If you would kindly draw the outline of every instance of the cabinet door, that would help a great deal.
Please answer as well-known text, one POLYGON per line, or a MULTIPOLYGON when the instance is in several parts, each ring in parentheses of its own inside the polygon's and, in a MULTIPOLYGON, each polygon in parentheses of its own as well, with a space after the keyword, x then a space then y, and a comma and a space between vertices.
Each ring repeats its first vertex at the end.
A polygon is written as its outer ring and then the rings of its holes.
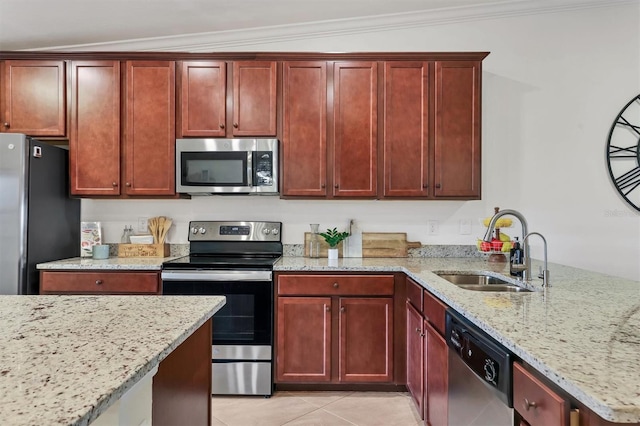
POLYGON ((71 66, 71 102, 70 137, 69 141, 71 193, 77 195, 119 195, 121 190, 120 181, 120 63, 116 61, 72 61, 71 66))
POLYGON ((384 114, 383 157, 384 171, 383 176, 384 182, 383 197, 424 197, 428 196, 429 175, 429 64, 425 62, 385 62, 383 108, 384 114))
POLYGON ((277 297, 276 380, 280 382, 330 382, 331 375, 331 297, 277 297))
POLYGON ((327 82, 326 62, 284 62, 283 67, 283 136, 282 141, 283 163, 283 173, 282 196, 317 196, 326 197, 327 161, 326 120, 327 102, 326 98, 327 82))
POLYGON ((180 64, 181 76, 179 82, 179 111, 177 116, 178 120, 178 137, 225 137, 226 133, 225 125, 226 119, 226 63, 219 61, 185 61, 180 64))
POLYGON ((276 62, 256 61, 238 61, 233 63, 233 136, 276 136, 276 89, 277 73, 276 62))
POLYGON ((337 62, 334 66, 333 82, 334 88, 333 111, 333 197, 359 197, 374 198, 377 194, 377 62, 337 62))
POLYGON ((175 195, 175 63, 171 61, 128 61, 126 65, 127 69, 126 135, 124 144, 125 184, 124 193, 130 195, 175 195))
POLYGON ((424 371, 425 361, 424 356, 425 346, 424 321, 422 315, 407 300, 406 305, 406 336, 407 344, 406 363, 407 387, 422 417, 424 413, 424 371))
POLYGON ((425 386, 425 402, 424 406, 425 410, 424 417, 426 424, 434 426, 447 424, 448 413, 448 349, 445 339, 425 320, 424 324, 426 351, 425 386))
POLYGON ((391 382, 393 378, 393 298, 340 298, 339 303, 340 307, 339 324, 340 333, 339 344, 339 378, 341 382, 391 382))
POLYGON ((480 144, 480 82, 481 64, 475 61, 445 61, 435 63, 435 124, 434 147, 435 197, 450 198, 479 199, 481 179, 480 144))
POLYGON ((66 112, 65 65, 64 61, 30 60, 8 60, 3 63, 2 71, 1 100, 1 108, 2 118, 0 131, 5 132, 22 133, 32 136, 55 137, 66 137, 66 112))

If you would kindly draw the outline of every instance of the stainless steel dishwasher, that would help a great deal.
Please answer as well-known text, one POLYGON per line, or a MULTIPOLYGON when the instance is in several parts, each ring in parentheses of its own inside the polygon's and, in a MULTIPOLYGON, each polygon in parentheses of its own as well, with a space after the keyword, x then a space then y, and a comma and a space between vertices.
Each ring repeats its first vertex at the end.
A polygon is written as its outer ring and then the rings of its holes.
POLYGON ((456 312, 450 309, 446 313, 446 326, 445 335, 449 349, 448 354, 448 424, 458 426, 513 426, 514 422, 512 396, 512 362, 513 354, 476 326, 456 312))

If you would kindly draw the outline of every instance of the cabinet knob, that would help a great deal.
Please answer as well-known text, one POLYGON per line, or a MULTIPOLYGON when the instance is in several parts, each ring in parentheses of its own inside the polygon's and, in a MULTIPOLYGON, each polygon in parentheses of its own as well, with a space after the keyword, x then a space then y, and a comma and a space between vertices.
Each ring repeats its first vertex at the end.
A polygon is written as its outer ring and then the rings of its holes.
POLYGON ((126 182, 125 185, 127 187, 131 187, 131 183, 130 182, 126 182))
POLYGON ((415 330, 417 333, 421 333, 421 329, 418 327, 417 326, 415 330))
POLYGON ((428 183, 425 183, 421 186, 425 189, 427 189, 429 187, 428 183))
POLYGON ((537 406, 536 402, 532 401, 530 401, 526 398, 524 398, 524 404, 523 404, 526 411, 529 411, 530 408, 534 408, 533 409, 537 408, 537 406))
POLYGON ((344 313, 346 309, 345 308, 343 305, 340 309, 340 312, 344 313))
POLYGON ((337 185, 336 183, 334 186, 335 189, 338 189, 339 187, 338 183, 337 185))
POLYGON ((324 184, 325 183, 321 184, 321 188, 325 188, 327 186, 324 184))
POLYGON ((9 128, 10 126, 11 125, 7 122, 4 122, 3 125, 4 127, 9 128))
POLYGON ((95 283, 96 285, 100 285, 104 282, 101 280, 96 280, 95 283))
POLYGON ((238 123, 233 123, 233 127, 237 129, 239 127, 238 123))
POLYGON ((330 306, 329 305, 325 305, 325 309, 328 313, 330 310, 330 306))
POLYGON ((439 183, 434 186, 438 189, 442 188, 441 187, 441 184, 439 183))
POLYGON ((225 127, 226 126, 222 123, 220 124, 219 125, 220 129, 224 129, 225 127))
POLYGON ((334 282, 333 285, 334 288, 338 288, 339 286, 340 285, 336 282, 334 282))
POLYGON ((117 182, 113 181, 115 182, 112 182, 112 186, 115 187, 119 186, 118 185, 117 182))

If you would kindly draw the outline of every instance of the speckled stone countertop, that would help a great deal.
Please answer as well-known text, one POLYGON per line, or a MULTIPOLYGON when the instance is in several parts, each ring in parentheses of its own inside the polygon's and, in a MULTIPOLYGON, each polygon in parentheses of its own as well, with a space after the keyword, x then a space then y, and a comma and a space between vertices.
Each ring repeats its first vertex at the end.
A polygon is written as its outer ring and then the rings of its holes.
MULTIPOLYGON (((450 258, 340 259, 335 266, 329 266, 327 259, 312 259, 300 257, 282 257, 275 266, 275 271, 340 272, 404 272, 448 305, 464 315, 541 373, 606 420, 624 423, 640 422, 640 282, 620 278, 555 264, 549 264, 551 287, 543 290, 540 279, 534 279, 530 286, 537 291, 529 293, 478 292, 461 289, 435 274, 440 271, 489 272, 511 279, 507 264, 490 263, 481 258, 450 258)), ((534 261, 533 271, 537 271, 540 262, 534 261)))
POLYGON ((175 296, 0 296, 0 413, 2 425, 86 425, 95 419, 173 351, 180 344, 224 305, 225 297, 207 296, 187 299, 175 296))
POLYGON ((146 258, 142 257, 128 258, 111 257, 103 260, 95 260, 91 258, 83 258, 78 257, 37 264, 37 269, 42 270, 123 270, 161 270, 162 263, 176 257, 156 258, 146 258))

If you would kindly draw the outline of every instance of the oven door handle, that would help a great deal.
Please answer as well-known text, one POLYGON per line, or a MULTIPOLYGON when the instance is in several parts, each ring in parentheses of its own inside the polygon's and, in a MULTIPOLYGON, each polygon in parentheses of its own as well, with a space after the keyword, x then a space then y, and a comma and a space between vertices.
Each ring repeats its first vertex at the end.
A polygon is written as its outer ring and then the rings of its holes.
POLYGON ((272 281, 272 271, 212 271, 198 270, 196 271, 163 271, 160 278, 164 281, 272 281))

